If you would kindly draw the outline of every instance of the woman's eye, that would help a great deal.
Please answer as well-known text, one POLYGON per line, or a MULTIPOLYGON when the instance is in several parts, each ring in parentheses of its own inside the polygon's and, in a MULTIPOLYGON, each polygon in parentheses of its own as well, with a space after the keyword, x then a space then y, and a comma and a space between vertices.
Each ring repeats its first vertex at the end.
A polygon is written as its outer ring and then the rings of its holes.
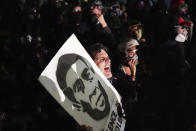
POLYGON ((101 58, 103 59, 100 59, 100 63, 101 62, 105 61, 105 58, 101 58))

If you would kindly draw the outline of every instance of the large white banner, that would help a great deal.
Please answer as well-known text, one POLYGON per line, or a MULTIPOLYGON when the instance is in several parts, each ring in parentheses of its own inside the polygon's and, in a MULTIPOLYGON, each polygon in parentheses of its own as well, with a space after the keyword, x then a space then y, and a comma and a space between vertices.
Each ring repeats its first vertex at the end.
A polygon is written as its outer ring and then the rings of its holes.
POLYGON ((85 125, 93 127, 93 131, 123 131, 125 124, 125 120, 118 115, 117 110, 117 106, 119 105, 121 97, 116 90, 110 83, 102 73, 91 58, 78 40, 73 34, 63 45, 58 51, 41 74, 39 80, 46 89, 56 100, 80 125, 85 125))

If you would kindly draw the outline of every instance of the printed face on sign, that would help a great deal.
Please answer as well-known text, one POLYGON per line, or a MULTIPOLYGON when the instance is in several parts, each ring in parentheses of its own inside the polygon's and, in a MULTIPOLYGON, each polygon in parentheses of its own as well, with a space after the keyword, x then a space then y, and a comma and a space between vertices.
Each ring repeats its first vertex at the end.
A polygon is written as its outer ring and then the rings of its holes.
POLYGON ((89 116, 95 120, 100 120, 107 116, 109 114, 110 108, 108 97, 101 83, 102 83, 97 74, 92 68, 89 62, 84 58, 78 55, 74 54, 68 54, 61 56, 59 59, 56 73, 57 81, 60 87, 65 95, 73 104, 74 108, 78 111, 82 111, 89 114, 89 116))

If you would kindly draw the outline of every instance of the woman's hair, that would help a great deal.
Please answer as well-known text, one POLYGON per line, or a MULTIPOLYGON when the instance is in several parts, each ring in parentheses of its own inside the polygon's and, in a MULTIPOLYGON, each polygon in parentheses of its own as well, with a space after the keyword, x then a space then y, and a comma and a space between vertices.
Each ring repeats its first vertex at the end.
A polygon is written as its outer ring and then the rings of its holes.
POLYGON ((94 59, 97 53, 100 53, 102 49, 107 53, 109 53, 109 51, 107 47, 106 47, 101 43, 96 43, 92 45, 87 49, 87 50, 92 59, 94 59))

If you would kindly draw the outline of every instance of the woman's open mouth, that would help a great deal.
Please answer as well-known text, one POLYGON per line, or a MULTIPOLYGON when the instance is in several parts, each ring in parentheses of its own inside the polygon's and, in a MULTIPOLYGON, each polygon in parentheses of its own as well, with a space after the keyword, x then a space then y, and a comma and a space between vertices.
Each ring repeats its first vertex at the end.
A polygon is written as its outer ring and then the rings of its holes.
POLYGON ((106 67, 105 66, 104 71, 109 72, 110 72, 110 67, 106 67))

